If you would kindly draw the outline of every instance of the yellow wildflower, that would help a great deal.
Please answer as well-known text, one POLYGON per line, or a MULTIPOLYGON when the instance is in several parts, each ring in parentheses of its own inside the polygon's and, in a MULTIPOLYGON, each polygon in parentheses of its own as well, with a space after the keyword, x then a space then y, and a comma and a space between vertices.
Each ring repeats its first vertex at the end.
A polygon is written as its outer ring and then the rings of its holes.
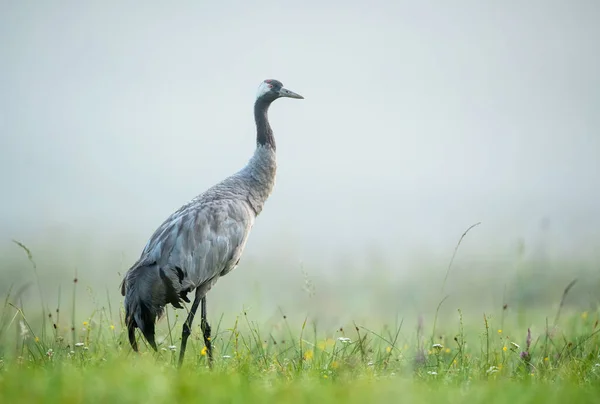
POLYGON ((200 354, 203 356, 206 355, 207 351, 207 349, 205 345, 202 349, 200 354))
POLYGON ((549 359, 550 358, 546 357, 545 356, 544 361, 549 361, 549 359))
POLYGON ((507 347, 505 346, 501 349, 505 352, 507 351, 507 347))
POLYGON ((39 337, 35 337, 35 341, 36 343, 39 342, 39 337))
POLYGON ((115 326, 111 324, 110 327, 109 325, 110 330, 114 330, 115 328, 115 326))
POLYGON ((389 353, 390 353, 392 349, 389 345, 386 349, 386 352, 389 353))
POLYGON ((314 354, 312 350, 309 350, 305 352, 304 357, 305 360, 311 360, 313 358, 314 354))
POLYGON ((498 329, 497 333, 498 332, 500 335, 502 333, 502 329, 498 329))
POLYGON ((84 321, 83 324, 84 327, 86 327, 90 324, 86 321, 84 321))
POLYGON ((446 348, 445 351, 446 353, 450 353, 451 351, 451 349, 450 348, 446 348))

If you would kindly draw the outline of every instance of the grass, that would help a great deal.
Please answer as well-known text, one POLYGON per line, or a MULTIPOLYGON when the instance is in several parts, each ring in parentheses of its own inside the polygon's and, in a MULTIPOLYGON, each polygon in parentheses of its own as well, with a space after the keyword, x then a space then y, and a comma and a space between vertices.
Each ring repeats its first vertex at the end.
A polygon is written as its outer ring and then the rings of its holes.
POLYGON ((5 332, 2 346, 3 358, 0 363, 0 402, 142 402, 147 400, 156 403, 195 399, 211 402, 353 402, 401 400, 411 402, 564 402, 569 396, 579 402, 593 401, 600 391, 600 365, 596 313, 565 317, 565 327, 551 327, 538 334, 524 330, 492 328, 492 319, 482 319, 479 331, 466 331, 459 318, 454 333, 437 337, 438 343, 431 345, 420 329, 403 332, 403 327, 383 327, 379 333, 360 327, 320 333, 303 322, 296 331, 283 316, 280 324, 267 332, 261 330, 242 313, 232 327, 220 329, 214 336, 216 360, 213 371, 208 369, 200 333, 194 333, 182 370, 176 368, 177 346, 171 346, 168 330, 163 330, 166 337, 157 354, 146 348, 138 355, 129 348, 124 331, 101 319, 84 321, 76 331, 76 344, 70 342, 68 333, 48 333, 44 339, 37 336, 14 306, 7 305, 4 310, 12 309, 19 315, 10 317, 8 327, 18 324, 19 338, 14 337, 11 344, 5 332))
MULTIPOLYGON (((351 322, 334 329, 320 329, 313 318, 288 317, 282 312, 277 320, 260 324, 252 319, 251 312, 243 311, 236 316, 212 318, 215 367, 209 370, 198 323, 194 327, 183 368, 176 368, 181 329, 185 313, 168 310, 158 329, 159 352, 155 353, 138 337, 142 351, 135 355, 129 346, 120 308, 112 307, 110 298, 83 317, 76 309, 78 280, 74 278, 70 313, 63 313, 64 302, 59 301, 53 310, 44 300, 39 279, 38 287, 42 309, 35 313, 24 313, 19 290, 8 292, 0 314, 0 402, 90 403, 165 402, 191 401, 241 403, 287 402, 360 403, 371 402, 542 403, 595 401, 600 391, 600 331, 598 311, 582 312, 570 309, 564 302, 575 282, 566 285, 563 295, 557 297, 558 308, 546 313, 535 307, 516 312, 506 304, 494 311, 466 318, 459 309, 452 317, 439 316, 439 309, 445 300, 443 284, 438 305, 429 325, 421 318, 416 322, 394 319, 385 324, 375 320, 359 324, 351 322)), ((26 252, 37 280, 37 267, 30 251, 19 243, 26 252)), ((454 256, 467 231, 460 238, 444 279, 448 278, 454 256)))

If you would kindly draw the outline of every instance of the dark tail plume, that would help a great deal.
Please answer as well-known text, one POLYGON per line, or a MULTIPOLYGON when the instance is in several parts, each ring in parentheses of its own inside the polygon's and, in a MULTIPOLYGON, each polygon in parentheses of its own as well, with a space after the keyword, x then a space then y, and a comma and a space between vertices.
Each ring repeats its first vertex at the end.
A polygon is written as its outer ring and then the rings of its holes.
MULTIPOLYGON (((133 350, 137 352, 138 348, 135 336, 135 327, 139 328, 147 341, 152 348, 157 352, 157 346, 155 340, 155 321, 158 316, 146 306, 142 301, 138 301, 126 306, 126 317, 129 340, 133 350), (129 311, 127 308, 129 305, 129 311)), ((131 299, 135 297, 130 297, 131 299)))
POLYGON ((135 330, 136 326, 134 321, 127 323, 129 340, 133 350, 138 353, 138 348, 136 339, 135 338, 135 330))
POLYGON ((156 282, 163 282, 158 273, 158 268, 154 265, 149 266, 143 266, 134 268, 127 273, 122 285, 122 293, 125 297, 124 301, 125 311, 125 321, 127 326, 129 341, 134 351, 138 352, 138 346, 135 337, 135 328, 139 328, 147 341, 152 348, 157 352, 157 346, 155 340, 155 323, 157 318, 161 316, 165 305, 164 298, 164 293, 156 293, 156 282))

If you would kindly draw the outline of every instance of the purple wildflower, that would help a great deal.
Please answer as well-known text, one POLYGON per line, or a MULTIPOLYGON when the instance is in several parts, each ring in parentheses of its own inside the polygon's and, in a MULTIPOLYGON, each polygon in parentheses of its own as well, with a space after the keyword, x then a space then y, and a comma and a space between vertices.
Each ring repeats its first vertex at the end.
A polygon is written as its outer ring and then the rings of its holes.
POLYGON ((529 327, 528 330, 526 341, 526 350, 521 352, 520 354, 520 358, 528 365, 530 365, 531 360, 531 356, 530 355, 529 350, 531 343, 531 332, 529 327))

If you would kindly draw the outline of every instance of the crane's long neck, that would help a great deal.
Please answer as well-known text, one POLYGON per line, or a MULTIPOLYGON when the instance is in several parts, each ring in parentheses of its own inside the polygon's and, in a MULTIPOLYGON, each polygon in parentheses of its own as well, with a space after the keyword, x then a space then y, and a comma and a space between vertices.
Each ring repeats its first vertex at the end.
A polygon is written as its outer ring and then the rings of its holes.
POLYGON ((243 179, 247 193, 245 196, 246 200, 257 215, 261 212, 265 202, 272 192, 275 182, 276 171, 277 167, 276 162, 276 147, 272 129, 268 121, 267 113, 271 102, 258 99, 254 106, 257 134, 257 147, 252 157, 248 163, 239 174, 243 179))
POLYGON ((271 147, 275 152, 276 148, 275 139, 274 140, 273 132, 268 120, 268 110, 271 104, 271 101, 257 99, 254 106, 254 110, 257 133, 257 146, 264 146, 271 147))

